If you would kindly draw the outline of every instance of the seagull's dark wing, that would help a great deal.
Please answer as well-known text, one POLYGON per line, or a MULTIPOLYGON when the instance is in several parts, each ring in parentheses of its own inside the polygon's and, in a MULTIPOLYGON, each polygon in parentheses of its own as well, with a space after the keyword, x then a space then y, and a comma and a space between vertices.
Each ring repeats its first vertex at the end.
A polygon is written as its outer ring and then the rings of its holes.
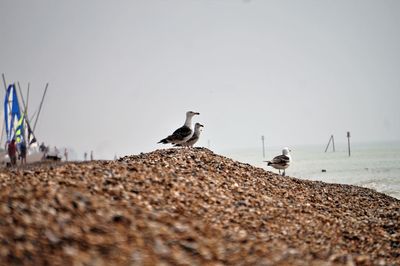
POLYGON ((280 155, 275 157, 274 157, 272 161, 269 161, 273 164, 286 165, 284 164, 290 163, 290 158, 288 156, 284 155, 280 155))
POLYGON ((171 143, 173 144, 180 143, 184 140, 188 138, 192 133, 192 131, 190 128, 186 126, 182 126, 173 132, 173 134, 159 141, 158 143, 162 143, 164 144, 171 143))
POLYGON ((198 136, 194 134, 190 139, 183 143, 179 144, 174 144, 174 146, 184 146, 182 145, 186 146, 189 145, 189 146, 193 144, 191 143, 195 143, 198 139, 199 138, 198 136))
POLYGON ((196 141, 200 138, 199 137, 197 134, 195 134, 186 142, 191 142, 196 141))
POLYGON ((187 126, 183 126, 174 131, 172 135, 168 136, 167 139, 171 142, 177 141, 181 141, 183 140, 192 134, 192 130, 188 127, 187 126))

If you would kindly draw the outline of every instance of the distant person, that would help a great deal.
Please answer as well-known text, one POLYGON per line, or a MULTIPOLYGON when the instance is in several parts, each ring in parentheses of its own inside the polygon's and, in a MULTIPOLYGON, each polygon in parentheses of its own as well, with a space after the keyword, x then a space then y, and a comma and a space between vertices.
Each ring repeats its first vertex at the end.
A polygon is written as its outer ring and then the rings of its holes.
POLYGON ((57 147, 55 145, 54 147, 54 152, 56 157, 58 157, 59 153, 59 151, 57 147))
POLYGON ((19 146, 20 152, 20 154, 21 164, 26 164, 26 163, 27 147, 25 141, 22 141, 19 146))
POLYGON ((11 139, 13 140, 8 144, 8 153, 10 160, 11 166, 15 166, 16 165, 17 157, 17 149, 15 139, 11 139))
POLYGON ((46 148, 45 144, 44 143, 43 141, 39 147, 39 149, 41 152, 45 152, 46 148))
POLYGON ((90 156, 90 160, 93 161, 94 159, 93 151, 91 151, 90 156))
POLYGON ((84 155, 84 161, 87 161, 87 152, 85 152, 84 155))
POLYGON ((44 160, 46 158, 47 148, 44 143, 45 142, 42 142, 39 147, 39 151, 43 153, 42 160, 44 160))
POLYGON ((68 152, 66 148, 65 147, 64 152, 65 161, 68 161, 68 152))

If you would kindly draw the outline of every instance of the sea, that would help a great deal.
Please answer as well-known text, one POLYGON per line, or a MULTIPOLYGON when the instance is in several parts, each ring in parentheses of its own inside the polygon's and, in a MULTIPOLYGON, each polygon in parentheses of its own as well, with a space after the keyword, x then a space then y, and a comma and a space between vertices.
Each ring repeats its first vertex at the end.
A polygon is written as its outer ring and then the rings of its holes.
MULTIPOLYGON (((347 143, 337 143, 333 153, 332 147, 325 153, 326 145, 302 145, 289 147, 293 161, 288 169, 286 169, 286 175, 302 179, 315 180, 331 183, 349 184, 369 188, 396 198, 400 200, 400 142, 388 142, 384 143, 363 143, 351 144, 350 156, 349 156, 347 143)), ((282 147, 265 147, 265 158, 261 144, 259 148, 246 148, 221 151, 220 154, 238 161, 250 164, 254 166, 278 173, 278 170, 268 167, 264 160, 272 159, 274 156, 282 154, 282 147)))

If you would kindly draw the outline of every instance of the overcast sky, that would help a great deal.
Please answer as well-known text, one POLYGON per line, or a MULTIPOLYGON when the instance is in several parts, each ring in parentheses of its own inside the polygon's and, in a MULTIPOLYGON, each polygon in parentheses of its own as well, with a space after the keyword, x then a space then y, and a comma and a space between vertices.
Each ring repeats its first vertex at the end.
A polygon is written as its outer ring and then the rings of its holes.
POLYGON ((39 104, 46 82, 50 84, 36 132, 37 138, 52 146, 69 146, 80 152, 94 150, 97 157, 106 158, 149 151, 166 146, 155 143, 183 124, 186 111, 191 110, 202 113, 194 119, 205 125, 199 146, 208 146, 208 139, 216 152, 228 149, 260 146, 260 135, 264 135, 269 146, 291 146, 299 144, 325 144, 333 133, 337 142, 345 141, 346 131, 351 131, 353 142, 400 140, 400 1, 394 0, 331 1, 203 0, 160 0, 124 1, 78 0, 59 1, 49 0, 0 0, 0 72, 5 74, 8 83, 19 81, 24 89, 31 82, 31 115, 39 104))

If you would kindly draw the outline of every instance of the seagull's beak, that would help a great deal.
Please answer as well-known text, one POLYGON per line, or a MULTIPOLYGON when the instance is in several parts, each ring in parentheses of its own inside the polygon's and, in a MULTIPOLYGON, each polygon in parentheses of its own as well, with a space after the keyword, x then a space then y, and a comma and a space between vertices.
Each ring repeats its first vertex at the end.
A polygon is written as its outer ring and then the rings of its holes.
POLYGON ((204 125, 200 124, 200 127, 204 127, 204 125))
POLYGON ((200 113, 198 112, 194 112, 195 115, 200 115, 200 113))

